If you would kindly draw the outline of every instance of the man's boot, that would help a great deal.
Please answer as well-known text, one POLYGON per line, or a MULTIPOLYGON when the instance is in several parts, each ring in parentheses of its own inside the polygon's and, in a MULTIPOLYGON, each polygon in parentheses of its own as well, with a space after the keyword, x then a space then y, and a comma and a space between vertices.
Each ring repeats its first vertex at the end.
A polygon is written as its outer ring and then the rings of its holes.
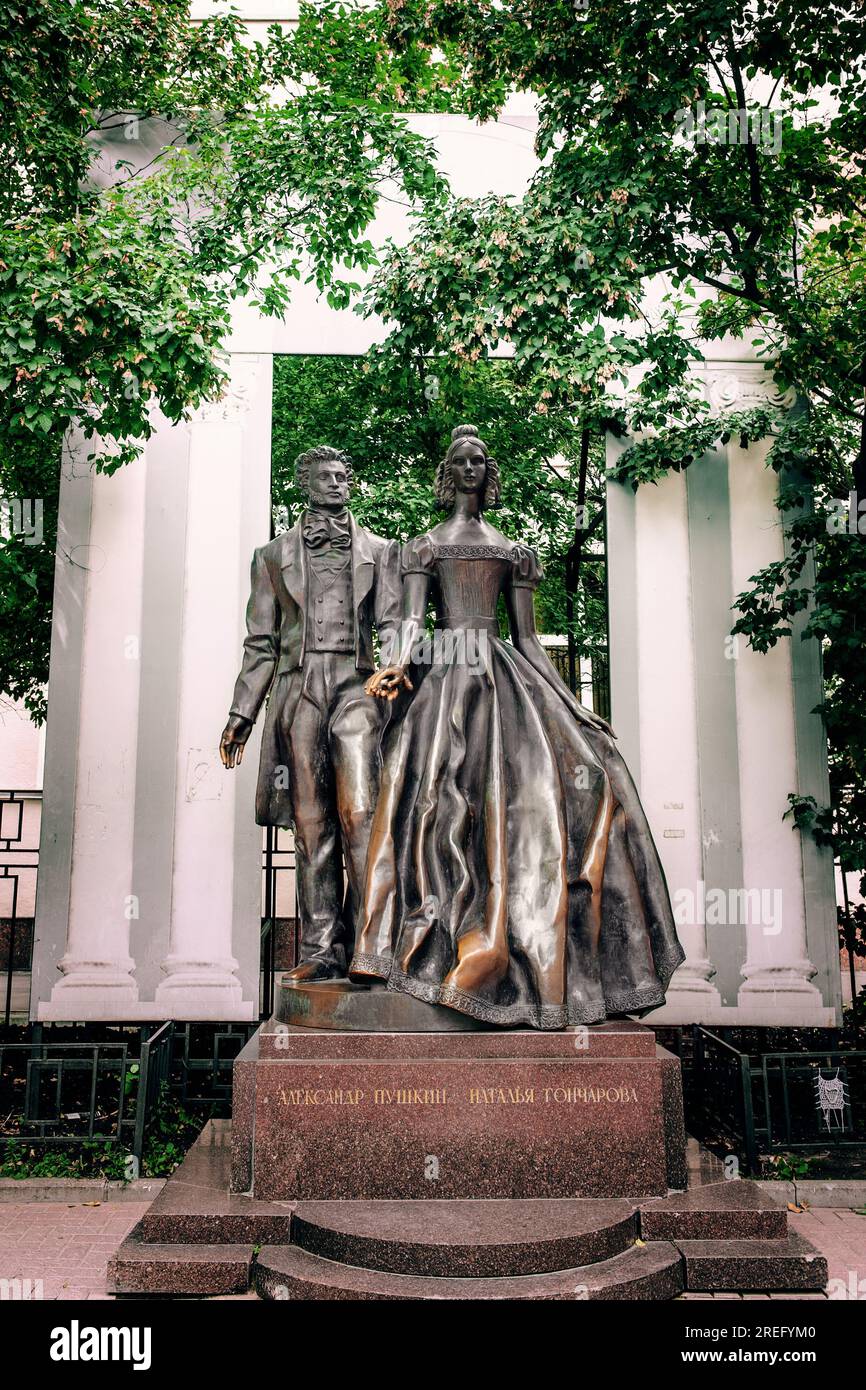
POLYGON ((289 984, 312 983, 347 978, 345 950, 341 940, 342 926, 339 922, 335 925, 332 918, 305 921, 300 946, 300 961, 294 968, 283 975, 283 982, 289 984))

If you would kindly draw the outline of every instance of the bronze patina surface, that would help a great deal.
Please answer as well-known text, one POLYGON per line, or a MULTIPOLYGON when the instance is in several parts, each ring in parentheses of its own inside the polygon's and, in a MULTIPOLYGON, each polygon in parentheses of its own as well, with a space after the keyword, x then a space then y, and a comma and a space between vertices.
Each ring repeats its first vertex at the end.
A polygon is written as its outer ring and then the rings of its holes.
POLYGON ((412 695, 386 737, 381 791, 371 835, 361 927, 351 967, 352 978, 383 978, 389 987, 492 1024, 554 1029, 652 1009, 663 1003, 668 980, 684 956, 676 932, 663 870, 637 792, 607 724, 579 703, 550 662, 535 632, 533 594, 543 575, 533 550, 504 536, 486 520, 485 511, 499 500, 499 470, 473 426, 459 426, 437 476, 438 500, 452 510, 449 519, 403 547, 403 620, 398 657, 366 682, 369 694, 392 700, 402 689, 412 695), (496 605, 505 599, 512 641, 500 641, 496 605), (438 615, 438 633, 424 642, 425 613, 431 600, 438 615))
POLYGON ((361 898, 369 834, 378 792, 382 712, 364 693, 364 677, 373 670, 373 630, 384 644, 392 640, 400 618, 400 586, 397 546, 358 526, 347 507, 352 467, 344 454, 321 445, 296 460, 298 483, 309 495, 309 508, 291 529, 254 553, 243 661, 219 751, 227 769, 239 763, 255 719, 268 695, 256 799, 257 823, 294 828, 297 906, 300 929, 300 961, 292 975, 301 981, 344 977, 351 952, 355 920, 361 898))
POLYGON ((309 983, 287 981, 276 992, 274 1020, 287 1025, 317 1030, 337 1030, 345 1032, 406 1033, 420 1034, 461 1031, 482 1031, 486 1026, 468 1016, 440 1006, 427 1003, 411 995, 390 990, 377 980, 363 983, 346 980, 331 980, 309 983))
MULTIPOLYGON (((437 499, 451 516, 401 548, 359 527, 346 507, 352 468, 344 455, 323 445, 298 459, 298 475, 310 505, 295 527, 255 553, 243 663, 220 749, 226 768, 240 761, 254 719, 269 693, 256 802, 257 822, 294 828, 301 960, 285 981, 290 986, 350 978, 384 982, 388 992, 372 997, 337 988, 315 1006, 350 1030, 376 1009, 377 1028, 437 1032, 443 1022, 552 1030, 650 1011, 663 1003, 669 978, 684 956, 676 932, 663 870, 637 793, 607 723, 582 706, 551 664, 536 633, 533 595, 543 576, 534 551, 495 530, 484 514, 499 498, 499 468, 473 426, 458 426, 436 476, 437 499), (506 608, 512 641, 500 640, 499 599, 506 608), (373 628, 387 664, 373 672, 373 628), (429 602, 438 616, 432 636, 424 630, 429 602), (393 713, 383 740, 385 703, 393 713), (405 997, 400 1005, 384 1002, 389 993, 405 997)), ((301 1012, 313 1002, 283 989, 280 1007, 301 1012)))

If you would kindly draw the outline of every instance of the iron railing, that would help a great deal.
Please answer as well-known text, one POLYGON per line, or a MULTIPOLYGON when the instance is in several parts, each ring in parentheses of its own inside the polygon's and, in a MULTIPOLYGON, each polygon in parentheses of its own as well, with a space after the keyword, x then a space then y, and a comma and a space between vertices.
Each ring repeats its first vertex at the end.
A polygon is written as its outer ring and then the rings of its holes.
POLYGON ((0 1132, 0 1143, 38 1144, 45 1147, 68 1147, 88 1143, 119 1147, 141 1161, 149 1123, 153 1118, 164 1085, 168 1082, 172 1048, 172 1023, 166 1023, 151 1033, 141 1029, 142 1036, 95 1042, 45 1041, 42 1026, 34 1026, 30 1042, 0 1042, 0 1104, 6 1133, 0 1132))
POLYGON ((165 1022, 153 1033, 143 1037, 141 1043, 140 1064, 133 1133, 132 1152, 137 1164, 141 1164, 149 1122, 156 1114, 163 1092, 168 1087, 171 1070, 174 1028, 172 1022, 165 1022))
POLYGON ((759 1143, 765 1141, 769 1152, 820 1147, 846 1148, 866 1146, 866 1051, 829 1051, 765 1054, 752 1070, 753 1083, 759 1091, 758 1113, 763 1116, 763 1122, 756 1126, 759 1143))
POLYGON ((751 1054, 745 1052, 698 1024, 693 1029, 693 1073, 687 1091, 688 1127, 709 1145, 739 1155, 744 1172, 754 1176, 761 1172, 761 1156, 790 1152, 813 1153, 866 1148, 866 1051, 836 1048, 751 1054))
POLYGON ((38 817, 25 814, 33 803, 41 803, 42 792, 30 790, 0 790, 0 980, 3 986, 0 1001, 0 1018, 7 1027, 19 1003, 12 993, 16 982, 26 984, 32 962, 34 916, 33 912, 39 856, 39 830, 38 817))
POLYGON ((258 1025, 165 1024, 112 1029, 113 1039, 86 1041, 68 1038, 68 1028, 32 1024, 29 1041, 0 1041, 0 1153, 5 1146, 73 1147, 87 1143, 116 1148, 134 1157, 138 1173, 149 1134, 165 1097, 172 1097, 185 1106, 227 1111, 230 1103, 232 1063, 258 1025))
POLYGON ((222 1104, 226 1106, 230 1105, 232 1090, 232 1069, 234 1060, 257 1028, 256 1024, 187 1024, 174 1025, 174 1048, 170 1081, 179 1098, 185 1106, 222 1104))
POLYGON ((754 1175, 759 1166, 752 1097, 749 1056, 699 1025, 693 1031, 693 1073, 686 1094, 688 1128, 710 1146, 721 1143, 727 1151, 739 1155, 745 1171, 754 1175))

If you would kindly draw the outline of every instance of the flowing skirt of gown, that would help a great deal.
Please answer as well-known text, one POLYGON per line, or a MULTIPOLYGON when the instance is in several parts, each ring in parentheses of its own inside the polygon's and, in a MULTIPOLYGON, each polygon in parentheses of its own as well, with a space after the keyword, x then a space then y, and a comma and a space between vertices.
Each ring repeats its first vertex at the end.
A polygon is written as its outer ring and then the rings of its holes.
POLYGON ((498 1025, 552 1029, 599 1022, 611 1015, 644 1012, 662 1004, 669 978, 685 956, 677 937, 663 870, 633 782, 612 738, 579 722, 561 694, 511 645, 491 636, 480 669, 454 663, 432 665, 386 739, 381 790, 371 836, 364 904, 351 972, 386 979, 389 987, 498 1025))

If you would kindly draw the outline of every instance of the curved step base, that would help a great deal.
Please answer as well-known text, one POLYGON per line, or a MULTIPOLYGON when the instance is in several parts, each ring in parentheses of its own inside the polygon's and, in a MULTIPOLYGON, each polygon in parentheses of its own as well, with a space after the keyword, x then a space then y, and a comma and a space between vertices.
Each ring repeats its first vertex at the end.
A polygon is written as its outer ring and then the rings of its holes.
POLYGON ((670 1300, 682 1291, 682 1263, 678 1250, 664 1241, 636 1246, 596 1264, 573 1269, 528 1275, 491 1278, 435 1278, 373 1270, 337 1263, 292 1246, 264 1247, 253 1269, 253 1286, 260 1298, 267 1301, 358 1300, 525 1300, 529 1301, 670 1300))
POLYGON ((628 1250, 638 1235, 638 1219, 632 1204, 624 1200, 531 1199, 518 1202, 505 1200, 336 1202, 300 1203, 292 1220, 292 1243, 307 1252, 338 1263, 391 1273, 432 1277, 470 1278, 524 1276, 572 1269, 596 1263, 628 1250))

